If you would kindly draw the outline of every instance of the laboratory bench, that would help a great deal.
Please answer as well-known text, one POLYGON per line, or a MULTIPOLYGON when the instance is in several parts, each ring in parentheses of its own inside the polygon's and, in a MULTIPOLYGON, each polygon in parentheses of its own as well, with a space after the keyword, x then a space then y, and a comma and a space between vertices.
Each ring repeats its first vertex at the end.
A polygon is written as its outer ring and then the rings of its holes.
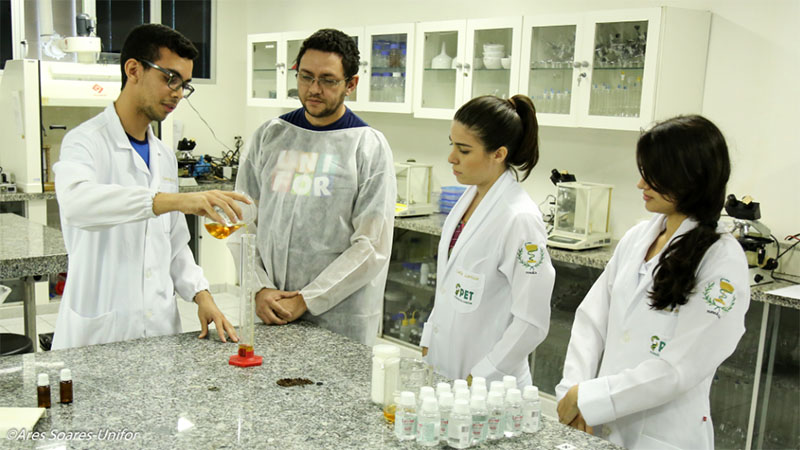
MULTIPOLYGON (((420 448, 412 442, 401 442, 396 439, 380 408, 370 400, 371 348, 307 322, 300 321, 284 326, 256 325, 255 330, 255 353, 264 357, 263 366, 240 368, 228 365, 228 357, 237 352, 237 344, 221 344, 217 338, 199 340, 195 332, 40 353, 0 358, 0 405, 7 407, 37 407, 36 378, 42 372, 49 374, 53 403, 32 431, 42 432, 49 437, 52 432, 95 432, 94 440, 66 441, 13 442, 16 448, 63 445, 81 448, 116 447, 122 443, 99 441, 100 433, 117 432, 132 439, 124 443, 127 448, 167 449, 182 448, 279 448, 283 449, 344 448, 420 448), (61 368, 70 368, 73 380, 74 403, 68 405, 58 404, 58 379, 61 368), (304 386, 280 387, 276 381, 286 378, 306 378, 314 383, 304 386)), ((567 442, 579 449, 603 450, 621 448, 605 441, 544 417, 541 432, 485 444, 481 448, 511 449, 552 448, 567 442)))
MULTIPOLYGON (((800 448, 800 361, 800 300, 768 292, 789 285, 783 281, 751 287, 751 303, 745 318, 745 331, 735 351, 719 368, 712 383, 711 400, 712 419, 715 427, 715 444, 717 449, 780 448, 800 448)), ((383 339, 418 349, 422 326, 433 306, 435 294, 436 255, 445 214, 395 219, 395 234, 384 302, 383 339), (427 279, 422 281, 422 265, 426 265, 427 279)), ((533 381, 545 395, 553 395, 561 377, 575 311, 613 254, 616 241, 609 247, 577 251, 547 248, 557 273, 551 301, 551 316, 549 334, 530 357, 533 381)), ((784 276, 788 279, 800 282, 800 277, 784 276)))
MULTIPOLYGON (((0 203, 7 202, 22 202, 38 200, 56 200, 56 193, 53 191, 38 193, 25 193, 21 192, 11 193, 0 193, 0 203)), ((179 192, 194 192, 212 190, 233 190, 235 183, 232 181, 220 181, 216 182, 198 182, 198 186, 179 186, 179 192)))

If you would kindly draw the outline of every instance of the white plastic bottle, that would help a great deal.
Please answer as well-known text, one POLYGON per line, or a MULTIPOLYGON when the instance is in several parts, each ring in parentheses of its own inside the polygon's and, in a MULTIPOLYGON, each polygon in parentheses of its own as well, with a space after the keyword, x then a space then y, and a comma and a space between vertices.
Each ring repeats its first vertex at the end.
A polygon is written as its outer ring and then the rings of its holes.
POLYGON ((414 392, 403 391, 400 396, 395 415, 395 424, 394 428, 396 437, 400 440, 413 440, 416 436, 416 417, 417 419, 415 397, 414 392))
POLYGON ((462 449, 467 448, 471 445, 472 425, 472 420, 468 402, 464 400, 460 399, 455 401, 452 413, 451 412, 448 430, 448 445, 453 448, 462 449))
POLYGON ((490 384, 490 392, 491 392, 495 391, 500 393, 501 394, 501 398, 505 398, 505 389, 504 385, 502 381, 492 381, 490 384))
POLYGON ((473 396, 470 405, 470 410, 472 418, 472 445, 478 445, 485 441, 487 436, 488 420, 488 412, 485 397, 477 396, 473 396))
POLYGON ((390 358, 399 356, 400 352, 399 348, 393 345, 377 344, 373 348, 371 387, 371 398, 374 403, 379 404, 384 403, 385 361, 390 358))
POLYGON ((469 389, 465 389, 460 388, 455 390, 454 395, 454 399, 457 400, 462 399, 469 403, 471 396, 469 389))
POLYGON ((473 385, 472 391, 471 398, 482 397, 484 398, 484 400, 488 398, 488 393, 485 386, 477 386, 473 385))
POLYGON ((444 392, 439 395, 440 430, 440 439, 446 442, 448 438, 448 430, 449 422, 454 404, 454 398, 452 392, 444 392))
POLYGON ((425 398, 430 397, 436 399, 435 391, 433 387, 429 386, 421 386, 417 402, 418 411, 420 409, 425 398))
POLYGON ((456 379, 453 384, 453 391, 456 391, 460 389, 469 389, 469 387, 466 380, 464 379, 456 379))
POLYGON ((514 388, 506 390, 505 407, 505 437, 514 437, 519 436, 521 432, 522 416, 522 397, 519 389, 514 388))
POLYGON ((442 393, 447 392, 451 392, 451 387, 449 383, 441 382, 436 385, 436 393, 437 399, 442 393))
POLYGON ((437 446, 440 440, 441 418, 436 400, 433 396, 428 396, 423 399, 421 410, 418 415, 418 425, 417 442, 421 445, 427 447, 437 446))
POLYGON ((535 433, 539 431, 540 427, 540 416, 541 408, 538 389, 536 386, 526 386, 523 391, 523 402, 522 406, 523 410, 523 416, 522 431, 526 433, 535 433))
POLYGON ((471 390, 473 391, 477 388, 483 387, 484 389, 487 387, 486 383, 486 379, 483 377, 473 377, 471 386, 471 390))
POLYGON ((489 393, 487 405, 488 412, 487 429, 487 440, 497 440, 504 437, 504 417, 505 413, 503 395, 497 389, 489 393))

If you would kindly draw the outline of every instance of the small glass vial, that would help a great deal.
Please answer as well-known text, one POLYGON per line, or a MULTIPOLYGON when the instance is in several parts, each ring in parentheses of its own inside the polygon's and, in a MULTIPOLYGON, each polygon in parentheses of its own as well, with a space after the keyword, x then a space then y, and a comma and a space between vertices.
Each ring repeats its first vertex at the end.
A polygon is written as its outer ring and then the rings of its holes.
POLYGON ((522 422, 522 397, 519 389, 514 388, 506 390, 505 407, 505 437, 515 437, 520 435, 522 422))
POLYGON ((439 395, 439 409, 441 426, 440 427, 440 439, 446 442, 448 438, 448 430, 449 422, 454 404, 454 398, 452 392, 444 392, 439 395))
POLYGON ((495 390, 489 393, 488 401, 487 440, 497 440, 504 437, 504 418, 505 412, 504 407, 503 396, 501 392, 495 390))
POLYGON ((60 385, 59 383, 60 402, 63 404, 68 404, 72 403, 73 399, 73 385, 72 381, 71 372, 69 368, 65 368, 60 371, 60 385))
POLYGON ((395 417, 395 426, 394 428, 396 437, 400 440, 413 440, 416 436, 416 407, 415 396, 413 392, 403 391, 398 402, 395 417))
POLYGON ((538 389, 536 386, 525 386, 523 393, 523 416, 522 431, 526 433, 535 433, 539 431, 540 427, 540 416, 541 408, 538 389))
POLYGON ((418 417, 418 425, 417 442, 421 445, 427 447, 437 446, 440 440, 441 418, 435 397, 429 396, 424 398, 418 417))
POLYGON ((472 445, 478 445, 484 442, 487 436, 488 420, 488 412, 486 404, 485 397, 477 396, 473 396, 470 405, 470 409, 472 420, 472 445))
POLYGON ((462 399, 455 401, 448 428, 448 445, 453 448, 462 449, 467 448, 471 445, 472 425, 472 419, 468 402, 462 399))
POLYGON ((517 380, 515 376, 504 376, 503 379, 503 384, 506 391, 510 389, 517 388, 517 380))
POLYGON ((44 373, 39 373, 37 381, 37 403, 39 408, 51 408, 51 395, 49 382, 49 378, 48 374, 44 373))

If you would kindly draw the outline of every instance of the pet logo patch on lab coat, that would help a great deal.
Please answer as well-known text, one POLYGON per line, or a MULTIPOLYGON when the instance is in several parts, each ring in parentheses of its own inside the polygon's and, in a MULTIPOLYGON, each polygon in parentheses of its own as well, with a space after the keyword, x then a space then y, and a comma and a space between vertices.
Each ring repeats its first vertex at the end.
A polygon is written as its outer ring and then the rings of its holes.
POLYGON ((736 299, 733 286, 728 279, 723 277, 717 282, 710 282, 705 288, 703 292, 703 297, 705 301, 710 307, 707 312, 721 318, 721 313, 730 311, 734 306, 736 299))
POLYGON ((656 335, 653 336, 651 336, 650 353, 656 356, 660 357, 660 354, 668 342, 662 340, 656 335))
POLYGON ((525 273, 536 274, 535 270, 544 260, 544 248, 532 242, 525 242, 519 249, 516 256, 519 263, 525 268, 530 269, 525 273))

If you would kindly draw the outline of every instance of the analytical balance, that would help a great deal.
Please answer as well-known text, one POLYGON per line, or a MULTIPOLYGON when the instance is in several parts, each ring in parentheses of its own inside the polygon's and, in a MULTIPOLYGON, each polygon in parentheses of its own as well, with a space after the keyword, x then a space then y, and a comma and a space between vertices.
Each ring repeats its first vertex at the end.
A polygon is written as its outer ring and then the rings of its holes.
POLYGON ((576 250, 594 248, 611 244, 611 235, 609 231, 611 192, 613 186, 609 185, 574 181, 557 183, 557 191, 554 223, 547 242, 548 246, 576 250))
POLYGON ((396 217, 403 217, 427 215, 435 212, 435 205, 431 200, 432 166, 424 164, 419 164, 413 161, 409 161, 404 163, 395 163, 395 169, 397 184, 397 196, 395 214, 396 217))

